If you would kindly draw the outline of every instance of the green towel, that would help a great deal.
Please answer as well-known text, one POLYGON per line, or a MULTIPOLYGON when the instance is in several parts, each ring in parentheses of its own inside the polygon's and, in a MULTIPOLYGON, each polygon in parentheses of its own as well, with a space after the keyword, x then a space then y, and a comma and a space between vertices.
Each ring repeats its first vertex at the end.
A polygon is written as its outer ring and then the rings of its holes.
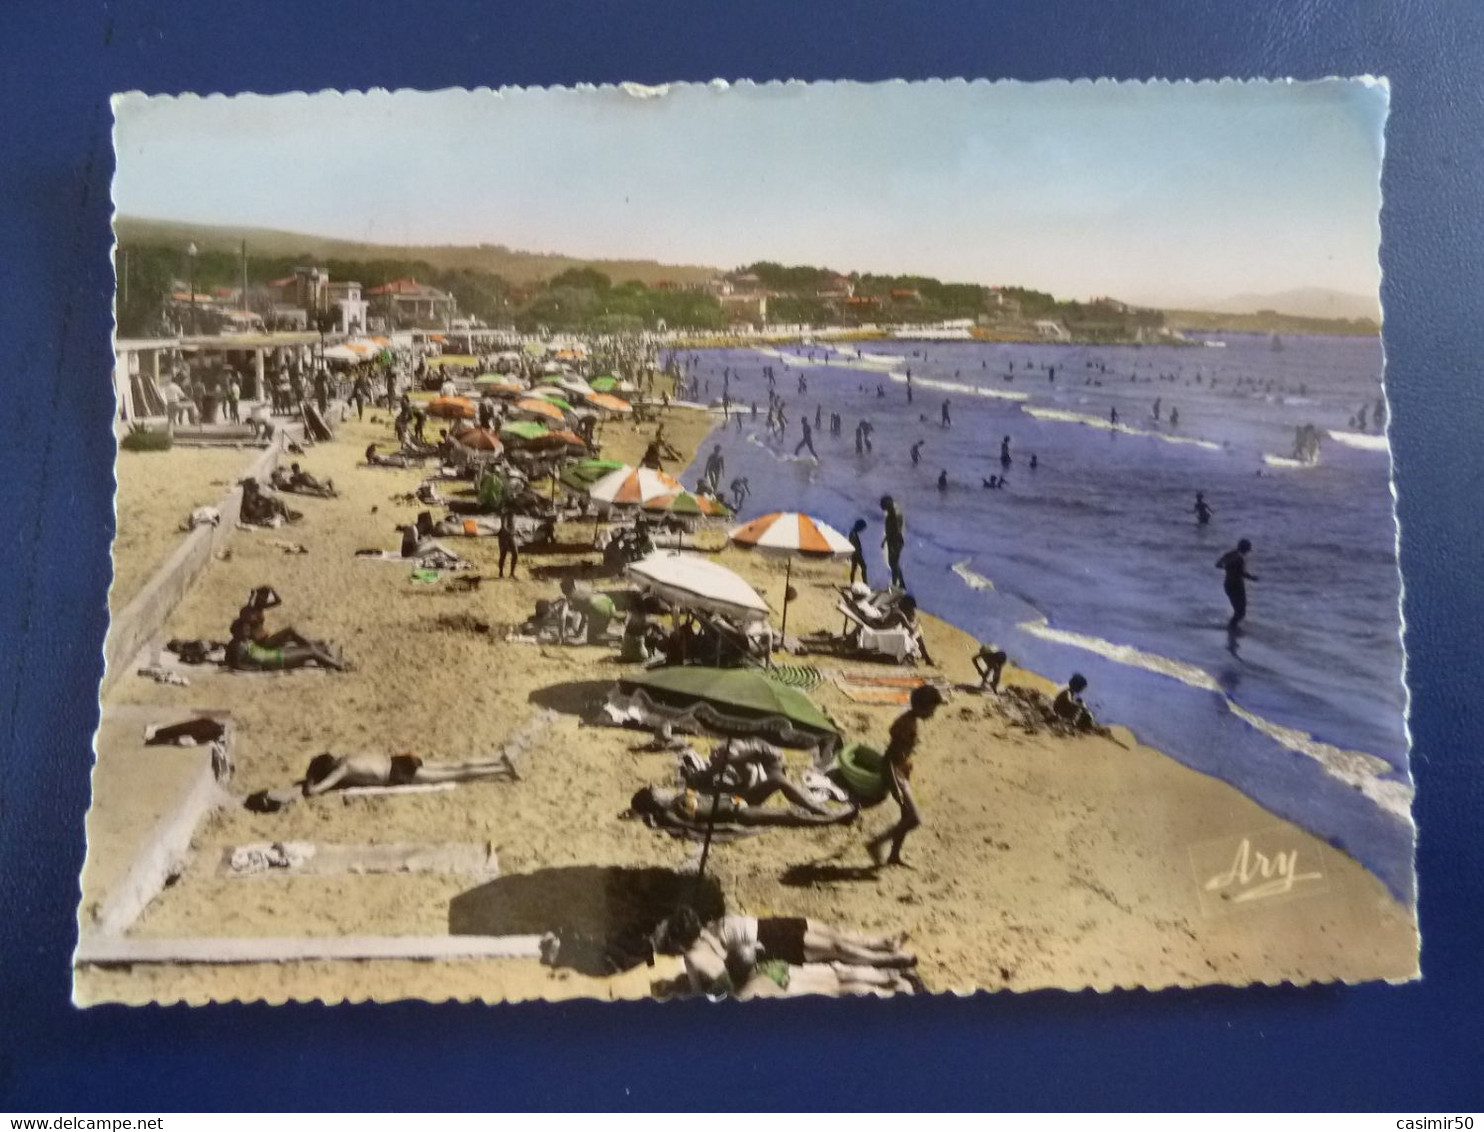
POLYGON ((411 575, 411 580, 415 583, 421 583, 426 584, 435 582, 439 580, 441 576, 439 570, 427 569, 415 569, 411 575))

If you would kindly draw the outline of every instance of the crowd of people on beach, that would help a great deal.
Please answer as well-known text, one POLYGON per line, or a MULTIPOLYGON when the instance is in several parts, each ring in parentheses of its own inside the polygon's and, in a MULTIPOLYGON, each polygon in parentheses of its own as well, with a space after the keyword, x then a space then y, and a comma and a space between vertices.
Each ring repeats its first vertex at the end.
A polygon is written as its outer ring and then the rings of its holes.
MULTIPOLYGON (((438 540, 489 536, 499 541, 498 577, 515 579, 524 549, 555 543, 559 522, 610 519, 599 543, 608 572, 653 555, 667 525, 640 512, 627 521, 593 508, 580 487, 558 492, 558 474, 569 461, 601 455, 590 417, 568 421, 574 440, 551 452, 481 452, 463 440, 474 431, 504 434, 511 402, 481 393, 471 375, 488 371, 528 392, 548 363, 536 356, 479 357, 461 371, 422 363, 359 367, 338 384, 348 415, 376 411, 391 436, 364 451, 365 469, 431 470, 407 499, 435 508, 454 479, 472 485, 476 501, 438 517, 426 509, 402 529, 398 550, 363 553, 412 565, 415 577, 446 572, 472 590, 480 581, 438 540), (430 392, 436 401, 466 399, 473 408, 429 436, 430 392)), ((913 682, 879 749, 832 734, 821 738, 801 778, 777 745, 762 733, 723 738, 703 757, 663 721, 650 721, 655 745, 676 755, 675 781, 647 785, 631 797, 627 815, 673 833, 710 839, 714 830, 810 829, 856 822, 863 811, 890 801, 897 817, 863 845, 875 869, 908 866, 907 843, 925 819, 912 780, 947 685, 931 672, 913 682)), ((849 530, 849 581, 838 593, 847 628, 786 641, 770 625, 684 604, 645 589, 602 590, 568 575, 507 640, 616 650, 618 662, 644 671, 697 664, 771 671, 779 646, 936 667, 909 583, 907 516, 896 497, 880 497, 880 542, 862 517, 849 530), (870 544, 886 560, 886 585, 872 589, 870 544)), ((665 944, 684 959, 690 989, 710 995, 913 990, 915 960, 898 937, 869 937, 799 918, 771 919, 730 915, 702 924, 683 906, 665 944)), ((508 753, 448 763, 406 753, 339 755, 315 755, 295 784, 249 796, 248 807, 271 813, 301 800, 343 790, 394 790, 521 777, 508 753)), ((231 622, 226 642, 172 641, 170 647, 186 663, 219 663, 238 671, 355 670, 337 646, 285 626, 270 631, 266 617, 285 603, 270 584, 254 588, 231 622)), ((313 496, 333 507, 338 488, 296 460, 272 473, 268 483, 243 482, 242 523, 269 527, 307 521, 279 496, 313 496)), ((650 344, 610 345, 600 367, 622 372, 631 395, 649 389, 646 408, 660 409, 666 397, 653 398, 656 371, 668 371, 678 395, 695 393, 696 380, 674 356, 664 365, 650 344)), ((1107 734, 1084 701, 1088 681, 1078 673, 1037 711, 1070 734, 1107 734)), ((705 456, 694 492, 744 506, 751 495, 746 475, 728 478, 724 451, 715 444, 705 456)), ((1010 662, 1005 649, 982 642, 970 659, 979 681, 961 690, 998 697, 1010 662)), ((657 471, 683 458, 659 420, 639 466, 657 471)), ((819 407, 802 417, 794 455, 820 458, 813 443, 825 415, 819 407)), ((770 388, 765 427, 778 438, 793 424, 785 401, 770 388)), ((870 452, 873 427, 865 418, 854 427, 857 451, 870 452)), ((1224 559, 1230 595, 1253 577, 1224 559)), ((1011 436, 1002 438, 999 455, 1003 474, 1014 462, 1011 436)), ((554 936, 547 947, 554 961, 577 945, 554 936)), ((556 370, 579 380, 599 368, 592 362, 556 370)), ((827 431, 837 438, 844 428, 841 413, 831 412, 827 431)), ((742 416, 729 402, 729 374, 723 377, 724 414, 742 416)), ((939 425, 953 427, 951 402, 940 406, 939 425)), ((799 395, 810 388, 800 374, 799 395)))

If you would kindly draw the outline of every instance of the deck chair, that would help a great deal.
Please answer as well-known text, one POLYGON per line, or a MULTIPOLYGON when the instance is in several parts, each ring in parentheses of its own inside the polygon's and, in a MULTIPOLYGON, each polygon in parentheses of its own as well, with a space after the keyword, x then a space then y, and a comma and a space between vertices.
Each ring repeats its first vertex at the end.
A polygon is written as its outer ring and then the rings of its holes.
POLYGON ((868 622, 854 604, 842 599, 836 606, 852 627, 846 633, 846 640, 862 654, 887 658, 899 664, 918 659, 919 648, 916 636, 904 627, 880 628, 868 622))

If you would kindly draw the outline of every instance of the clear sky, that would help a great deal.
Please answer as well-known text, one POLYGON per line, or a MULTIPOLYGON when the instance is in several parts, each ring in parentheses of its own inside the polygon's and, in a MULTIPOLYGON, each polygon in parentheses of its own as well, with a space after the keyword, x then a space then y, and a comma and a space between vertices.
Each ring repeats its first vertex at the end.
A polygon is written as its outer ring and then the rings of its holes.
POLYGON ((503 244, 524 250, 731 267, 761 259, 866 271, 927 273, 946 280, 1034 286, 1068 298, 1105 294, 1161 304, 1312 286, 1373 295, 1379 287, 1379 177, 1388 91, 1383 84, 1333 80, 1306 84, 858 84, 672 87, 663 97, 640 99, 615 89, 155 98, 131 95, 117 99, 115 203, 121 213, 140 217, 272 228, 392 244, 503 244))

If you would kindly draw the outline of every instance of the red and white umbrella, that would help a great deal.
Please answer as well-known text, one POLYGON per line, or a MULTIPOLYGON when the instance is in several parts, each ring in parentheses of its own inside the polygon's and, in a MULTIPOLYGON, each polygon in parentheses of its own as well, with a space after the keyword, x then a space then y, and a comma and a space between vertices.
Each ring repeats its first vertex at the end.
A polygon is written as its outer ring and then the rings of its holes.
POLYGON ((626 465, 609 473, 594 483, 588 490, 589 498, 595 501, 615 505, 637 506, 665 496, 675 495, 687 491, 680 482, 662 471, 626 465))
POLYGON ((795 555, 817 558, 828 558, 849 555, 854 549, 845 536, 827 524, 808 515, 795 512, 775 512, 760 517, 729 531, 729 540, 740 547, 788 556, 780 631, 786 630, 792 560, 795 555))

